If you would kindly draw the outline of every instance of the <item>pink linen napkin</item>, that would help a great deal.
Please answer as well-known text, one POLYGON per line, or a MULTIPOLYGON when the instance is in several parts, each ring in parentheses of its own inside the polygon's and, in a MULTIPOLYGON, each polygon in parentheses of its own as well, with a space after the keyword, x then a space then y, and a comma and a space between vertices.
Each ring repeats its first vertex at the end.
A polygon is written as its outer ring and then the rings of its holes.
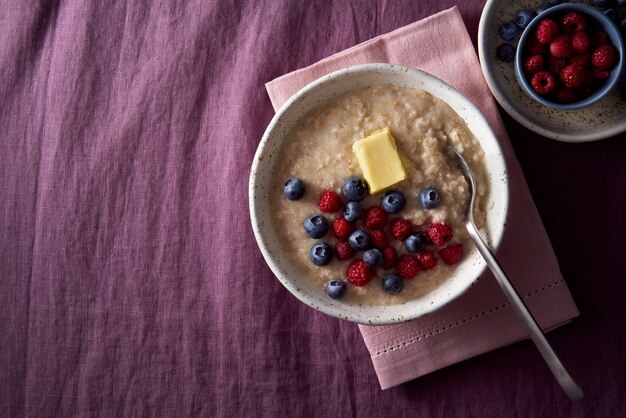
MULTIPOLYGON (((333 71, 358 64, 384 62, 405 65, 426 71, 444 80, 472 100, 482 111, 489 121, 504 150, 510 181, 510 204, 508 222, 498 257, 503 267, 542 327, 550 329, 563 325, 579 314, 560 272, 556 258, 515 156, 493 98, 483 77, 477 57, 458 10, 454 7, 336 54, 306 68, 289 73, 266 84, 272 104, 276 110, 293 94, 308 83, 333 71)), ((359 326, 383 390, 455 363, 526 338, 527 333, 510 307, 491 274, 488 272, 460 298, 432 314, 404 324, 388 326, 359 326)))

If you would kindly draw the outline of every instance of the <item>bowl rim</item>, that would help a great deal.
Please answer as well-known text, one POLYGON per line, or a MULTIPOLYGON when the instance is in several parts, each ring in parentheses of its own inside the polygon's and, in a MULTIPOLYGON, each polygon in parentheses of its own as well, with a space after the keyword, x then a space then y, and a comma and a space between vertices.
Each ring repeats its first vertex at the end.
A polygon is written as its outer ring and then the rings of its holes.
POLYGON ((515 56, 514 71, 516 80, 524 92, 529 95, 536 101, 546 106, 561 110, 574 110, 584 108, 596 103, 601 100, 613 90, 618 82, 624 67, 624 42, 619 34, 619 30, 612 20, 593 7, 589 5, 578 3, 563 3, 552 7, 540 13, 532 19, 520 36, 515 56), (526 78, 522 66, 522 56, 524 47, 534 29, 542 19, 555 14, 567 12, 568 11, 578 11, 591 16, 595 21, 602 23, 601 28, 606 32, 614 46, 618 52, 618 61, 609 78, 605 83, 604 86, 585 99, 573 103, 563 104, 553 102, 541 96, 533 90, 529 82, 526 78), (607 31, 607 26, 612 29, 607 31))
POLYGON ((498 152, 499 162, 502 168, 502 180, 504 184, 502 195, 502 221, 497 230, 495 236, 490 236, 490 246, 495 253, 500 246, 505 233, 509 211, 509 187, 508 172, 502 148, 486 117, 475 104, 464 95, 444 81, 433 75, 421 70, 396 64, 382 63, 371 63, 352 66, 334 71, 315 80, 305 86, 292 95, 276 112, 265 131, 254 155, 249 178, 249 204, 250 218, 255 239, 265 261, 281 284, 287 288, 292 295, 305 304, 332 317, 366 325, 388 325, 406 322, 431 313, 449 304, 467 291, 479 278, 488 266, 481 257, 480 267, 475 276, 463 286, 458 286, 448 293, 448 297, 431 302, 429 309, 400 316, 369 316, 367 321, 345 316, 325 306, 321 306, 310 296, 299 289, 298 285, 288 278, 283 281, 282 272, 274 260, 274 255, 266 244, 261 233, 261 227, 257 214, 256 186, 258 175, 258 168, 269 140, 277 125, 291 106, 302 99, 306 94, 341 77, 348 77, 352 74, 389 72, 393 74, 394 70, 412 74, 437 84, 442 91, 446 89, 453 93, 460 102, 459 107, 463 107, 476 118, 475 124, 479 124, 487 128, 487 132, 493 139, 498 152))

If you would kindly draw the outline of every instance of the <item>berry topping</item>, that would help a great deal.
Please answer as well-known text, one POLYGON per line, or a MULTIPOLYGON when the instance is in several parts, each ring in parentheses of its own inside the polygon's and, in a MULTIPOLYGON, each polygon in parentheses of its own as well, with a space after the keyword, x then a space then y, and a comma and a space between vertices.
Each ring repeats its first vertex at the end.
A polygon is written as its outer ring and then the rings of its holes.
POLYGON ((550 44, 554 40, 555 40, 559 33, 558 24, 554 20, 546 18, 546 19, 541 20, 537 26, 535 36, 537 40, 540 44, 550 44))
POLYGON ((562 20, 562 26, 565 33, 572 34, 578 32, 584 31, 587 27, 587 23, 584 17, 581 13, 577 12, 570 12, 565 15, 562 20))
POLYGON ((457 244, 453 244, 439 250, 439 254, 441 258, 446 264, 451 265, 458 263, 461 259, 463 255, 463 246, 462 242, 457 244))
POLYGON ((437 265, 438 261, 438 257, 436 255, 434 251, 428 250, 424 250, 415 255, 415 257, 419 264, 421 269, 425 271, 433 268, 437 265))
POLYGON ((379 207, 372 207, 367 209, 364 215, 363 224, 368 228, 373 230, 376 229, 382 229, 386 224, 387 220, 385 211, 379 207))
POLYGON ((346 294, 347 286, 343 280, 336 279, 327 283, 326 288, 327 293, 331 298, 336 299, 342 298, 346 294))
POLYGON ((388 213, 394 214, 400 212, 405 207, 406 203, 406 199, 403 193, 393 190, 385 193, 382 199, 382 206, 384 210, 388 213))
POLYGON ((352 176, 344 183, 342 191, 345 198, 350 201, 360 201, 366 197, 368 193, 368 189, 367 184, 364 180, 356 176, 352 176))
POLYGON ((320 197, 319 202, 319 207, 322 212, 328 213, 337 212, 343 208, 343 203, 341 199, 334 191, 328 189, 323 191, 320 197))
POLYGON ((418 232, 411 233, 406 239, 405 244, 406 248, 408 251, 413 253, 421 251, 425 246, 427 242, 427 238, 422 234, 418 232))
POLYGON ((525 29, 535 16, 536 16, 534 12, 530 10, 526 9, 520 9, 516 14, 514 18, 514 21, 516 25, 522 29, 525 29))
POLYGON ((577 98, 576 92, 573 90, 569 88, 560 88, 555 94, 555 100, 559 103, 567 104, 568 103, 574 102, 577 98))
POLYGON ((381 249, 385 248, 388 244, 388 242, 386 234, 381 230, 373 230, 369 233, 371 241, 371 246, 375 248, 381 249))
POLYGON ((540 71, 535 73, 531 79, 531 86, 537 93, 542 94, 546 94, 551 92, 556 86, 556 80, 554 76, 550 72, 544 71, 540 71))
POLYGON ((538 15, 546 10, 554 6, 548 3, 542 3, 535 8, 535 11, 537 14, 538 15))
POLYGON ((496 49, 496 56, 500 61, 508 63, 513 61, 515 56, 515 48, 511 45, 507 43, 504 43, 499 45, 496 49))
POLYGON ((574 88, 578 87, 582 84, 584 80, 585 74, 584 68, 579 66, 573 65, 569 65, 560 71, 559 75, 560 79, 565 86, 569 88, 574 88))
POLYGON ((590 45, 590 40, 589 35, 585 32, 578 32, 572 35, 572 47, 575 52, 584 52, 588 50, 590 45))
POLYGON ((422 190, 419 195, 419 202, 422 207, 426 209, 433 209, 439 206, 441 202, 441 197, 439 192, 435 188, 429 187, 422 190))
POLYGON ((363 260, 368 266, 372 267, 376 267, 382 264, 384 258, 382 253, 380 250, 373 248, 375 249, 370 249, 364 252, 363 255, 363 260))
POLYGON ((544 67, 544 57, 541 55, 534 55, 527 58, 526 59, 523 66, 525 71, 532 73, 536 72, 540 70, 544 67))
POLYGON ((304 196, 305 192, 305 187, 304 183, 301 179, 297 178, 291 178, 285 183, 284 188, 284 196, 289 200, 295 201, 300 199, 304 196))
POLYGON ((413 226, 411 222, 405 219, 401 218, 396 218, 391 221, 390 230, 391 228, 391 236, 397 240, 404 241, 413 230, 413 226))
POLYGON ((334 221, 332 225, 333 231, 336 237, 342 240, 346 240, 355 229, 355 225, 349 222, 342 216, 334 221))
POLYGON ((369 235, 365 231, 358 229, 352 233, 349 237, 348 241, 350 245, 353 250, 366 250, 370 248, 371 242, 369 235))
POLYGON ((328 223, 325 217, 320 215, 315 215, 307 218, 304 223, 304 229, 307 235, 311 238, 317 239, 324 236, 328 230, 328 223))
POLYGON ((352 222, 358 219, 361 215, 362 210, 360 205, 358 202, 350 201, 352 202, 348 202, 348 203, 344 209, 343 215, 345 219, 351 222, 352 222))
POLYGON ((420 269, 419 265, 416 259, 409 255, 402 255, 398 260, 395 267, 396 270, 399 275, 406 279, 410 279, 415 277, 419 273, 420 269))
POLYGON ((349 282, 356 286, 360 287, 366 285, 375 275, 375 269, 369 266, 362 260, 352 262, 348 267, 347 272, 347 277, 349 282))
POLYGON ((435 245, 439 246, 443 246, 447 242, 453 237, 453 233, 451 229, 447 224, 443 223, 433 223, 428 227, 426 231, 426 235, 435 245))
POLYGON ((327 243, 323 242, 318 242, 312 246, 309 252, 310 258, 313 263, 318 266, 323 266, 328 264, 332 260, 333 252, 331 248, 327 243))
POLYGON ((510 22, 506 22, 500 26, 499 31, 499 35, 502 39, 506 41, 510 41, 514 39, 518 34, 519 33, 519 29, 514 23, 510 22))
POLYGON ((354 253, 350 245, 347 241, 341 241, 336 244, 336 246, 335 251, 339 260, 345 260, 349 259, 353 257, 354 253))
POLYGON ((390 246, 383 249, 383 260, 382 267, 385 269, 390 269, 394 267, 396 263, 397 255, 396 249, 390 246))
POLYGON ((602 45, 594 50, 591 56, 591 62, 594 67, 601 70, 605 70, 611 68, 616 62, 616 53, 614 48, 610 45, 602 45))
POLYGON ((569 57, 572 53, 572 49, 571 36, 569 35, 559 35, 555 40, 551 42, 549 47, 551 55, 558 58, 565 58, 569 57))
POLYGON ((389 294, 394 295, 398 294, 402 291, 404 283, 403 279, 398 274, 390 273, 384 277, 382 282, 384 291, 389 294))
POLYGON ((601 8, 601 12, 610 19, 615 22, 616 20, 617 22, 618 14, 618 13, 616 9, 612 7, 608 7, 606 8, 601 8))

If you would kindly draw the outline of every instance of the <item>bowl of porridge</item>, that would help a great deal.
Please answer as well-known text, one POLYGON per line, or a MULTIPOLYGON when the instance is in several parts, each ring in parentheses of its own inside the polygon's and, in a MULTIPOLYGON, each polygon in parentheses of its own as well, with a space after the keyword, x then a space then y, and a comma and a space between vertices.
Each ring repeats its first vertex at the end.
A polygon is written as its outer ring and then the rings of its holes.
POLYGON ((469 288, 485 270, 486 264, 469 238, 463 224, 469 201, 468 184, 448 151, 453 145, 468 161, 477 178, 477 201, 474 217, 483 235, 494 249, 498 247, 504 232, 508 206, 508 181, 504 159, 497 140, 483 115, 467 98, 439 79, 419 70, 391 64, 366 64, 338 71, 316 80, 292 96, 278 111, 266 129, 253 161, 249 185, 250 216, 256 240, 266 262, 279 281, 297 298, 313 308, 340 319, 371 325, 380 325, 404 322, 432 312, 453 300, 469 288))

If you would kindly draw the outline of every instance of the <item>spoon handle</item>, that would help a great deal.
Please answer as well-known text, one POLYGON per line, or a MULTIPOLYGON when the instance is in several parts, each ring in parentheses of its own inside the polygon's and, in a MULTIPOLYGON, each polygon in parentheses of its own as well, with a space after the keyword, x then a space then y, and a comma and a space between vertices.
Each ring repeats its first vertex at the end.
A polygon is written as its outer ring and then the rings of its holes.
POLYGON ((526 326, 530 336, 542 356, 558 382, 571 400, 576 401, 582 400, 584 396, 582 389, 578 386, 570 376, 545 337, 541 329, 502 269, 491 251, 483 239, 476 227, 469 221, 466 226, 470 236, 492 272, 514 310, 526 326))

